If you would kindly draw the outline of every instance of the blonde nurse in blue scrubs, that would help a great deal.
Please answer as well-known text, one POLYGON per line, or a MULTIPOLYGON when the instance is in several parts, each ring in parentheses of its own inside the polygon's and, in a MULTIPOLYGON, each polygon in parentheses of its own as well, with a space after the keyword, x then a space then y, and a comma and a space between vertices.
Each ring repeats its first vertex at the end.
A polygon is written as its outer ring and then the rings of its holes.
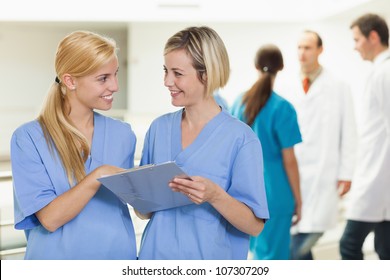
POLYGON ((136 246, 134 230, 128 209, 113 193, 101 186, 97 179, 104 174, 111 174, 133 166, 136 138, 129 124, 99 114, 93 109, 110 110, 115 94, 118 90, 117 74, 118 70, 117 48, 114 40, 86 31, 76 31, 65 37, 58 46, 55 63, 56 76, 41 113, 37 119, 23 125, 14 132, 11 142, 11 157, 14 188, 15 211, 15 228, 25 231, 27 242, 25 259, 136 259, 136 246))
POLYGON ((181 107, 178 111, 166 114, 153 121, 145 138, 141 164, 160 163, 173 160, 190 176, 192 180, 176 178, 170 185, 173 191, 181 192, 193 201, 191 205, 155 212, 145 216, 150 218, 144 232, 139 255, 140 259, 247 259, 249 244, 249 237, 258 235, 262 231, 265 220, 269 218, 264 186, 262 152, 260 141, 250 127, 232 116, 218 105, 213 97, 213 92, 227 83, 229 75, 229 61, 226 49, 221 39, 213 29, 204 27, 190 27, 175 34, 166 43, 164 53, 164 83, 167 88, 174 106, 181 107))

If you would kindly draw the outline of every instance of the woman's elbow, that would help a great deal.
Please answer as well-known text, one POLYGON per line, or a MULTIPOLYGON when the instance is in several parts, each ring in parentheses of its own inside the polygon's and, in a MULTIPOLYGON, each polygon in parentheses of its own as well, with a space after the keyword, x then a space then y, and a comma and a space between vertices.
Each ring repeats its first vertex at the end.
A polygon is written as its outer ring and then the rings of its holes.
POLYGON ((264 220, 262 219, 257 218, 256 221, 256 222, 249 233, 249 235, 253 236, 257 236, 263 231, 264 227, 264 220))
POLYGON ((53 223, 46 221, 40 221, 41 224, 47 231, 51 232, 51 233, 56 231, 59 227, 59 226, 53 223))
POLYGON ((41 212, 37 212, 35 215, 39 221, 40 223, 47 231, 52 232, 56 231, 61 225, 60 225, 54 220, 47 216, 46 216, 41 212))

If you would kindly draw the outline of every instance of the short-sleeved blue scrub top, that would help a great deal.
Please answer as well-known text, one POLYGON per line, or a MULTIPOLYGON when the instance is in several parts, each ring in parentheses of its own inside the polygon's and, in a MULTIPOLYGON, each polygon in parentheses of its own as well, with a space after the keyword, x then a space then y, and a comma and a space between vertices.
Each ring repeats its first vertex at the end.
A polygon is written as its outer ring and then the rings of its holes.
MULTIPOLYGON (((11 156, 14 190, 14 206, 15 228, 25 230, 27 240, 26 259, 90 259, 136 259, 136 246, 135 235, 128 207, 106 188, 102 186, 81 212, 75 218, 53 232, 46 231, 34 214, 48 204, 57 197, 70 189, 66 174, 56 150, 53 156, 49 149, 40 125, 36 120, 20 126, 14 133, 11 142, 11 156)), ((124 168, 130 168, 134 166, 134 157, 136 138, 129 124, 99 114, 94 112, 94 131, 90 156, 84 165, 87 174, 102 165, 106 164, 118 166, 124 168)))
MULTIPOLYGON (((269 219, 268 211, 264 188, 262 154, 260 142, 249 126, 232 117, 227 111, 223 110, 206 125, 191 145, 183 150, 181 142, 181 123, 183 109, 160 117, 151 124, 145 139, 141 164, 160 163, 173 160, 190 176, 202 176, 211 180, 224 189, 228 194, 247 205, 258 218, 269 219)), ((246 259, 249 247, 249 235, 237 229, 224 219, 208 202, 199 205, 195 204, 155 212, 145 228, 138 259, 246 259)))

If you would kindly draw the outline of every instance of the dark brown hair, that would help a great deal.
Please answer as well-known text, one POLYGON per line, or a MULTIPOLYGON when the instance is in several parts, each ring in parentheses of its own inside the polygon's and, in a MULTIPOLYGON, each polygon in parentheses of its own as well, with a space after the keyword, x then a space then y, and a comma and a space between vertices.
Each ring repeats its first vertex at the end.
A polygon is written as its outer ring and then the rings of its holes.
POLYGON ((378 15, 369 13, 361 16, 352 22, 351 27, 350 25, 351 30, 355 26, 359 28, 364 37, 368 38, 369 35, 371 31, 373 31, 377 32, 383 46, 389 46, 389 30, 386 21, 378 15))
POLYGON ((269 98, 272 92, 273 88, 272 81, 272 77, 275 77, 278 71, 282 70, 284 66, 283 61, 283 57, 281 52, 279 48, 274 45, 270 44, 262 46, 257 52, 255 59, 255 68, 263 73, 253 86, 244 94, 243 99, 243 103, 245 106, 245 112, 246 122, 248 125, 252 125, 256 117, 261 110, 265 105, 269 98))

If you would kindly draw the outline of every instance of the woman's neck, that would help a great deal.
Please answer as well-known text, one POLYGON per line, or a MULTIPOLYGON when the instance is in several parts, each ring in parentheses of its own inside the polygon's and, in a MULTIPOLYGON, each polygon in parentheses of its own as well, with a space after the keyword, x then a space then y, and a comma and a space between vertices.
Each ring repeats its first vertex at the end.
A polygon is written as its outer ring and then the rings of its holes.
POLYGON ((219 105, 215 102, 214 98, 210 98, 205 100, 205 102, 203 102, 194 106, 185 107, 183 114, 183 119, 182 121, 187 123, 190 127, 192 126, 196 127, 203 126, 221 112, 221 109, 219 105))

